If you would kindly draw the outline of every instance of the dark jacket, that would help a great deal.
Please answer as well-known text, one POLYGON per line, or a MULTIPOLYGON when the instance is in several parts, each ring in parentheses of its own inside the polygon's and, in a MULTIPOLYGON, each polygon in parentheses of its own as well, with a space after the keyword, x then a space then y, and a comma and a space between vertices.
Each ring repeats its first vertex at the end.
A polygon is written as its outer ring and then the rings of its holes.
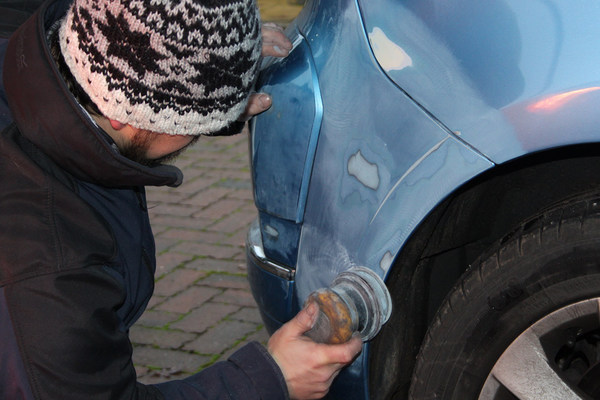
POLYGON ((4 90, 0 89, 0 103, 7 101, 10 111, 0 104, 0 127, 7 124, 0 136, 0 399, 142 399, 149 398, 188 399, 280 399, 288 397, 285 382, 279 369, 263 347, 253 343, 236 352, 230 359, 183 380, 147 386, 136 382, 128 330, 143 311, 152 293, 155 265, 153 240, 145 204, 144 185, 179 185, 182 177, 179 169, 169 166, 148 168, 122 157, 108 136, 96 127, 71 96, 53 64, 45 38, 45 30, 65 13, 69 0, 47 2, 13 34, 5 49, 0 48, 0 56, 5 52, 3 71, 4 90))

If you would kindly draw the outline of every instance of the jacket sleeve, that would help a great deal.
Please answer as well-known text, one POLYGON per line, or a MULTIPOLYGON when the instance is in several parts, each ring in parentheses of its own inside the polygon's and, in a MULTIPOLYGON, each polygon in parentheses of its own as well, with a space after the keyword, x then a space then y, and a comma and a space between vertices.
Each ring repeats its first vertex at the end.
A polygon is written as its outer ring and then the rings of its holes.
POLYGON ((124 299, 122 286, 101 267, 88 267, 28 278, 5 286, 6 299, 19 348, 34 398, 39 399, 178 399, 287 399, 287 391, 281 373, 274 362, 262 347, 252 344, 235 353, 228 361, 218 364, 184 380, 146 386, 136 382, 136 375, 132 360, 132 347, 127 334, 119 329, 120 322, 116 311, 124 299))
POLYGON ((183 380, 167 382, 157 386, 165 396, 166 399, 248 399, 279 400, 288 399, 287 385, 279 368, 263 346, 253 341, 236 352, 227 361, 218 363, 197 374, 183 380))

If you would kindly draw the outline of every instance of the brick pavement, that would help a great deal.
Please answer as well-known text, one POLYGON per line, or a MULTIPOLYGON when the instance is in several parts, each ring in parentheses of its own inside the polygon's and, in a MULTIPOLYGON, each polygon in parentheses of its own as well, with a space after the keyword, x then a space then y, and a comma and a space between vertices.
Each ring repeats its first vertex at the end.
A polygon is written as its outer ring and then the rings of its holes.
MULTIPOLYGON (((253 339, 265 343, 268 338, 246 281, 245 254, 244 244, 247 228, 257 214, 252 199, 248 154, 248 135, 246 131, 238 136, 214 138, 203 137, 174 163, 184 171, 184 184, 178 188, 147 188, 150 216, 156 239, 157 257, 156 288, 147 310, 131 329, 130 336, 134 346, 133 358, 140 382, 155 383, 173 379, 180 379, 226 358, 237 349, 253 339)), ((263 20, 277 22, 284 25, 299 11, 298 0, 258 0, 263 20)))

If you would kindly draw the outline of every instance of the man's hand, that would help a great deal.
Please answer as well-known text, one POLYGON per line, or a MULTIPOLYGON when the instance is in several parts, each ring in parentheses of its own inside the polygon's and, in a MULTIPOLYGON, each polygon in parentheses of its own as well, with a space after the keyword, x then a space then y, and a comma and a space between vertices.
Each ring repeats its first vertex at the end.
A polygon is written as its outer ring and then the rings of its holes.
POLYGON ((317 316, 318 308, 317 303, 312 303, 306 308, 302 310, 290 321, 273 334, 268 343, 268 350, 279 366, 285 378, 291 399, 319 399, 326 395, 333 380, 338 374, 341 368, 352 362, 361 350, 362 344, 360 338, 354 337, 346 343, 333 345, 319 344, 302 335, 311 328, 317 316))
MULTIPOLYGON (((261 30, 262 38, 262 56, 286 57, 292 49, 292 44, 285 34, 281 27, 273 23, 264 23, 261 30)), ((240 118, 241 121, 245 121, 251 118, 255 115, 262 113, 272 106, 272 102, 271 97, 264 93, 254 93, 249 98, 247 106, 244 113, 240 118)))
POLYGON ((292 49, 292 44, 288 38, 285 35, 283 28, 273 23, 264 23, 261 30, 262 38, 262 56, 286 57, 292 49))

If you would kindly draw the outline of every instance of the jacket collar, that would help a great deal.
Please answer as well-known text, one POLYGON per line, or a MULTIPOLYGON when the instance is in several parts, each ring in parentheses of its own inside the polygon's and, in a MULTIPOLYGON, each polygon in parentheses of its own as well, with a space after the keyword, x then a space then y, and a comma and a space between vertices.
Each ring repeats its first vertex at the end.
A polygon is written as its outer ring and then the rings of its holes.
POLYGON ((46 38, 46 29, 63 16, 70 3, 70 0, 58 0, 44 3, 42 7, 13 34, 8 45, 5 61, 3 78, 8 101, 15 121, 22 134, 40 148, 60 166, 79 179, 107 187, 154 186, 178 186, 182 181, 183 176, 180 170, 173 166, 146 167, 121 156, 106 136, 81 108, 69 91, 53 61, 46 38))

